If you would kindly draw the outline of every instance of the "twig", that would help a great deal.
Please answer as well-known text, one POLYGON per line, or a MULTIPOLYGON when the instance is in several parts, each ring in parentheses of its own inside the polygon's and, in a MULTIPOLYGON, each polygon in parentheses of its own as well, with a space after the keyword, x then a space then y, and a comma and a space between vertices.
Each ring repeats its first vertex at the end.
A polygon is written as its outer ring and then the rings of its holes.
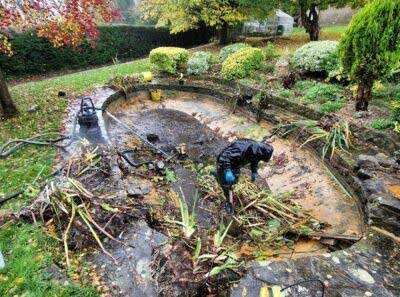
POLYGON ((68 241, 68 235, 74 219, 75 218, 76 210, 74 203, 72 203, 72 208, 71 217, 67 227, 64 234, 64 240, 63 238, 64 244, 64 248, 66 257, 66 261, 67 267, 70 267, 70 261, 69 257, 68 244, 67 239, 68 241))

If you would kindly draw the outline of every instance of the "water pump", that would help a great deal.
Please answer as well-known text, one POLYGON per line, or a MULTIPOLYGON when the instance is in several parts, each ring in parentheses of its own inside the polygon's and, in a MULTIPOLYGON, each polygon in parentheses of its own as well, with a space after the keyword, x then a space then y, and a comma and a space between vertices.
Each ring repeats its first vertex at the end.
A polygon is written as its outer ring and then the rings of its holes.
POLYGON ((89 97, 85 97, 81 99, 81 103, 80 110, 78 116, 78 123, 80 127, 79 131, 81 135, 91 140, 101 140, 102 138, 101 133, 101 129, 99 125, 99 120, 92 99, 89 97))

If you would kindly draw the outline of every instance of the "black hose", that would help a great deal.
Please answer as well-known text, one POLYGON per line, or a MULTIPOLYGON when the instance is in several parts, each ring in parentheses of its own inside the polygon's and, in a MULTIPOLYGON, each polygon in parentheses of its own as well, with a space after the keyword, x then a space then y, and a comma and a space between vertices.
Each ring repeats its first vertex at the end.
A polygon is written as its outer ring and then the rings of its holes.
MULTIPOLYGON (((322 292, 321 297, 324 297, 325 295, 325 284, 319 279, 309 279, 307 280, 299 281, 299 282, 289 285, 288 285, 280 290, 280 292, 282 292, 292 287, 300 285, 304 283, 314 282, 318 282, 320 283, 322 288, 322 292)), ((272 284, 269 282, 256 275, 253 269, 251 271, 254 278, 268 285, 279 285, 277 284, 272 284)))
MULTIPOLYGON (((10 194, 0 199, 0 207, 8 201, 17 197, 23 194, 26 190, 25 188, 24 190, 20 190, 10 194)), ((45 177, 45 182, 44 182, 40 185, 40 189, 41 188, 48 183, 46 182, 49 178, 53 177, 59 173, 65 166, 65 163, 57 169, 52 172, 52 173, 45 177)))
POLYGON ((138 168, 142 166, 143 165, 145 165, 153 163, 153 161, 146 161, 139 163, 135 163, 130 160, 127 155, 127 153, 131 153, 136 152, 133 150, 124 150, 126 151, 118 152, 116 153, 121 157, 130 165, 135 168, 138 168))
POLYGON ((52 132, 39 134, 30 138, 24 139, 15 139, 8 141, 0 147, 0 159, 4 159, 8 157, 21 148, 27 145, 36 145, 40 146, 49 145, 54 146, 59 148, 63 148, 67 147, 72 144, 75 138, 76 134, 76 129, 78 114, 74 117, 73 124, 73 128, 71 134, 67 135, 62 133, 52 132), (68 143, 62 144, 58 143, 67 139, 69 139, 68 143), (42 137, 50 136, 58 136, 58 138, 44 138, 42 137))

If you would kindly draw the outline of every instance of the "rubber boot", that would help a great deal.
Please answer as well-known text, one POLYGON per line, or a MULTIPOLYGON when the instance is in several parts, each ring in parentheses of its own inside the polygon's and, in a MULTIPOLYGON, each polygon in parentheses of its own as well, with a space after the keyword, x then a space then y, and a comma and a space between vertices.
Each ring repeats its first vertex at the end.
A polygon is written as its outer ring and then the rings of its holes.
POLYGON ((233 214, 233 207, 231 202, 227 201, 226 200, 225 209, 228 214, 233 214))

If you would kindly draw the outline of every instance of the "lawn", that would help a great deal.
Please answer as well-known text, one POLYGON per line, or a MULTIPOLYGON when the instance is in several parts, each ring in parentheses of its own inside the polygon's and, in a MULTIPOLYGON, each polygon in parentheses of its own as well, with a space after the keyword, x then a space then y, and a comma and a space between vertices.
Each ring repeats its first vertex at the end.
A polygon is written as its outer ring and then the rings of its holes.
MULTIPOLYGON (((56 131, 60 130, 61 120, 68 104, 68 100, 72 100, 84 94, 88 93, 94 89, 103 85, 112 77, 119 74, 124 75, 149 69, 149 65, 148 60, 139 60, 131 62, 115 65, 43 80, 21 84, 15 86, 10 88, 11 93, 21 113, 19 117, 2 122, 0 126, 0 145, 10 139, 19 138, 26 138, 37 133, 56 131), (26 111, 34 104, 39 105, 40 109, 37 113, 30 114, 26 111), (58 97, 58 91, 63 91, 67 93, 67 98, 58 97)), ((21 149, 10 157, 4 160, 0 160, 0 196, 22 188, 28 185, 41 173, 41 177, 50 174, 55 159, 56 149, 48 147, 30 147, 21 149)))
POLYGON ((6 259, 6 267, 0 271, 0 296, 29 296, 36 297, 43 296, 66 297, 70 296, 91 297, 98 296, 94 289, 69 283, 56 282, 50 272, 51 268, 54 267, 53 259, 54 255, 62 255, 59 250, 57 242, 33 225, 22 224, 18 225, 3 226, 0 230, 0 249, 6 259))
MULTIPOLYGON (((282 54, 292 54, 296 49, 305 44, 309 42, 309 35, 304 32, 306 31, 302 28, 295 28, 292 35, 285 38, 281 38, 277 39, 274 43, 278 51, 282 54)), ((348 26, 329 26, 327 27, 322 27, 321 30, 320 40, 331 40, 338 41, 344 33, 347 27, 348 26)))

